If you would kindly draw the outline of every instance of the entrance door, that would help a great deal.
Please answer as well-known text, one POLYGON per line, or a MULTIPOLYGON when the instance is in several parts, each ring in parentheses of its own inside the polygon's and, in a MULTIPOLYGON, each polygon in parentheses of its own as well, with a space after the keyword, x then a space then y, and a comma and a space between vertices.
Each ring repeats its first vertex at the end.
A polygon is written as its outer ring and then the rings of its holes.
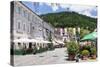
POLYGON ((32 48, 32 43, 29 43, 29 48, 32 48))

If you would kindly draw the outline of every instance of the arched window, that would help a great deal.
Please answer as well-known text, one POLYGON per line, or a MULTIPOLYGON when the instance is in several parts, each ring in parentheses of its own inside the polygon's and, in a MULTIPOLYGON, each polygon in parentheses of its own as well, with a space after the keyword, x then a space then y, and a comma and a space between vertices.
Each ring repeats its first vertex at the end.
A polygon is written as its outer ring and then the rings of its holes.
POLYGON ((21 43, 18 43, 18 47, 20 48, 21 47, 21 43))
POLYGON ((21 25, 19 21, 18 24, 18 29, 21 29, 21 25))
POLYGON ((23 43, 23 48, 26 49, 26 43, 23 43))

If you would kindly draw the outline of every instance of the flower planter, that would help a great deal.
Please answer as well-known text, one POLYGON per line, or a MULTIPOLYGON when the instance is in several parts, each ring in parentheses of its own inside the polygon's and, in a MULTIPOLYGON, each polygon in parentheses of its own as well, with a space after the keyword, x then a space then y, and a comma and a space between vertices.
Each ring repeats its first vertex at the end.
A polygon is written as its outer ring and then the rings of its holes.
POLYGON ((96 59, 96 55, 91 55, 91 59, 96 59))
POLYGON ((91 59, 96 59, 96 56, 97 52, 95 47, 92 47, 91 50, 90 55, 91 53, 91 59))
POLYGON ((87 60, 88 58, 88 56, 82 56, 82 60, 87 60))
POLYGON ((75 60, 75 57, 79 50, 79 46, 76 42, 72 41, 73 42, 69 42, 67 46, 68 58, 68 60, 75 60))
POLYGON ((70 61, 75 60, 75 54, 68 54, 68 60, 72 60, 70 61))
POLYGON ((82 54, 82 60, 87 60, 89 55, 90 55, 90 52, 87 50, 83 50, 81 54, 82 54))

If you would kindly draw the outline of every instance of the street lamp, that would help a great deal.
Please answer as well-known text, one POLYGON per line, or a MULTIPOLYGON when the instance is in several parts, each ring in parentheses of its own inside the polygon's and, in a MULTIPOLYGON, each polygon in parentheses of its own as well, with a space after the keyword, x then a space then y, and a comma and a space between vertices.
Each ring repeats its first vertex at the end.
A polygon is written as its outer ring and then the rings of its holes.
MULTIPOLYGON (((78 45, 80 41, 80 35, 78 30, 78 26, 76 29, 76 38, 78 45)), ((79 52, 76 57, 76 62, 79 62, 79 52)))

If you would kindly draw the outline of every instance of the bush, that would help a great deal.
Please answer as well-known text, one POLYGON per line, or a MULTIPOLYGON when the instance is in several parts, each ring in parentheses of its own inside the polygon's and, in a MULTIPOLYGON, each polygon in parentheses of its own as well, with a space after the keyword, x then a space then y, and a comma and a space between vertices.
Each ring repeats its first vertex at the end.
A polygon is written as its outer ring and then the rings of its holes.
POLYGON ((34 51, 33 50, 32 48, 29 48, 26 50, 26 54, 30 54, 34 51))
POLYGON ((21 49, 15 49, 14 51, 14 55, 23 55, 24 51, 21 49))
POLYGON ((83 50, 82 52, 82 56, 89 56, 90 52, 87 50, 83 50))
POLYGON ((35 46, 32 53, 35 54, 36 54, 37 50, 37 48, 35 46))
POLYGON ((44 52, 48 50, 48 48, 42 48, 41 45, 39 50, 36 50, 36 53, 40 53, 44 52))
POLYGON ((50 50, 54 50, 54 48, 53 43, 48 43, 48 49, 50 50))
POLYGON ((85 46, 80 46, 80 56, 83 50, 88 50, 90 52, 92 47, 90 46, 92 45, 83 45, 85 46))
POLYGON ((72 41, 73 42, 69 42, 67 46, 67 50, 69 54, 77 54, 79 51, 79 46, 76 42, 72 41))
POLYGON ((96 48, 94 47, 92 48, 91 49, 90 54, 92 55, 96 55, 96 48))
POLYGON ((84 45, 82 49, 83 50, 88 50, 90 53, 91 49, 91 45, 84 45))

